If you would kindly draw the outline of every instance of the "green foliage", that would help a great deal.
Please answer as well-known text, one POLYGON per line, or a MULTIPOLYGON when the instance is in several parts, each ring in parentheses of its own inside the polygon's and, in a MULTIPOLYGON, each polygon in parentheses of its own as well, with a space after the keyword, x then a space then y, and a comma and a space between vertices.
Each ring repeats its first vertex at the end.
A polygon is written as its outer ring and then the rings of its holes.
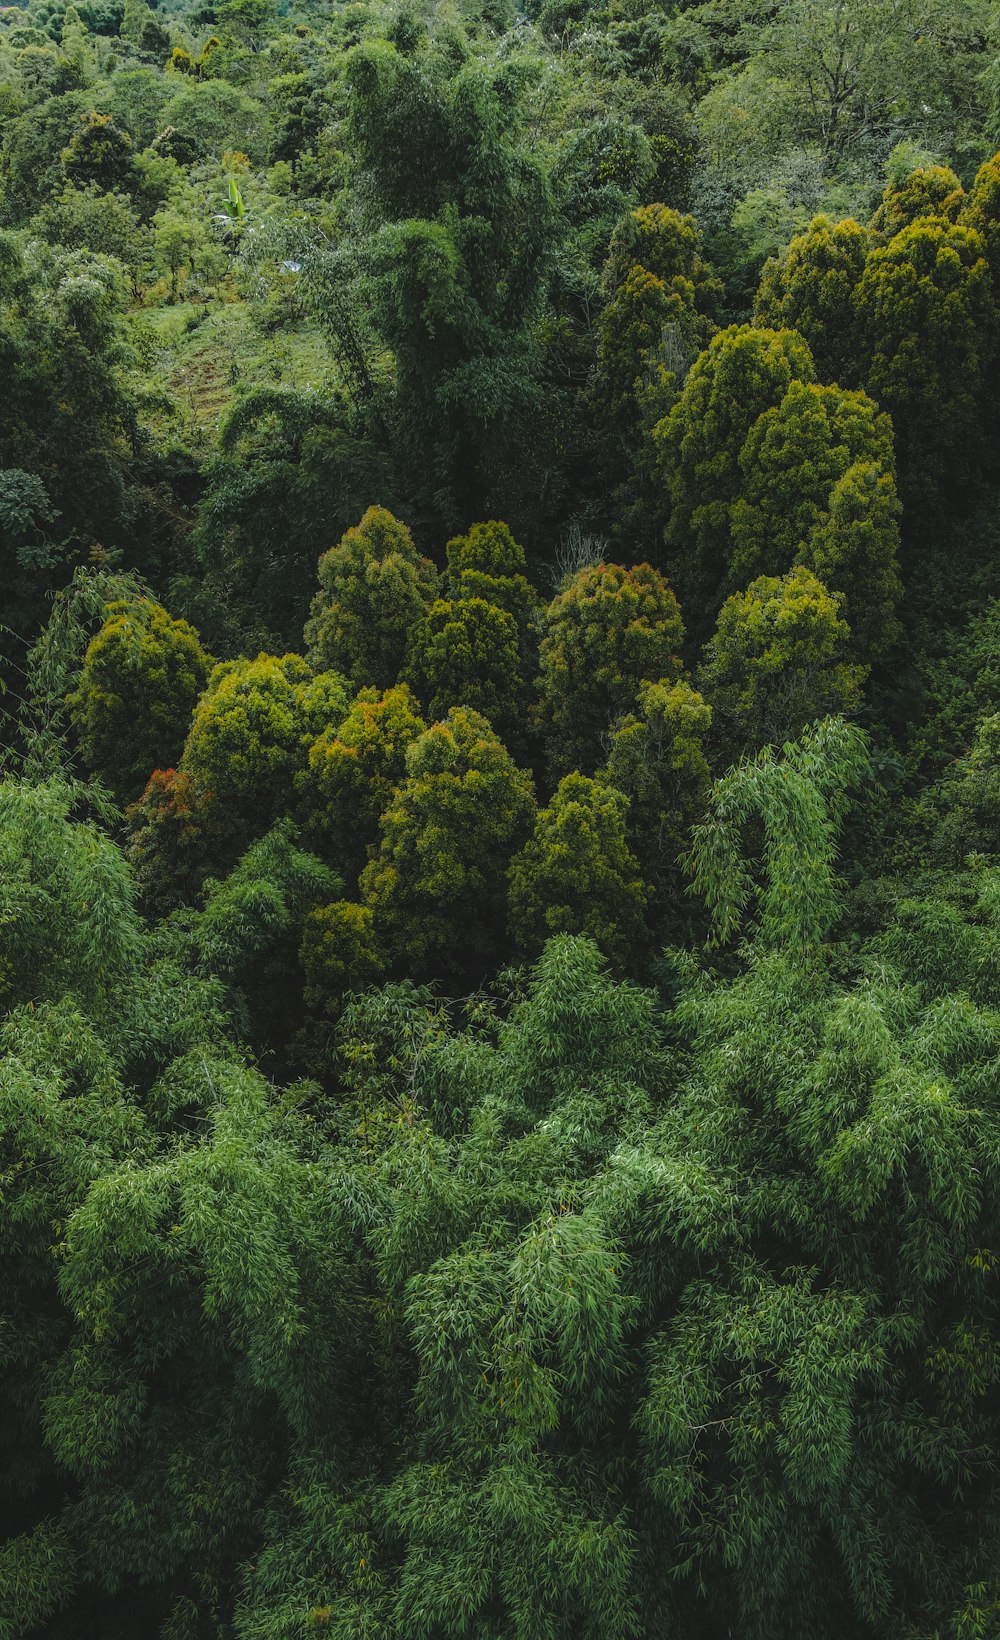
POLYGON ((950 167, 936 165, 916 169, 904 177, 890 178, 870 225, 875 232, 889 239, 905 227, 923 217, 933 217, 955 222, 963 211, 964 193, 958 177, 950 167))
POLYGON ((534 954, 553 933, 585 934, 619 964, 633 963, 643 944, 645 904, 649 894, 626 840, 627 797, 615 788, 574 772, 562 778, 549 805, 538 812, 532 837, 510 864, 508 914, 511 931, 520 949, 534 954))
POLYGON ((817 719, 857 711, 867 668, 851 663, 851 632, 841 612, 841 598, 830 591, 805 567, 798 565, 781 578, 761 577, 724 603, 699 674, 699 685, 712 707, 715 731, 727 751, 755 750, 766 742, 783 743, 817 719))
POLYGON ((838 906, 834 867, 838 831, 853 790, 863 782, 870 769, 868 742, 862 731, 836 717, 823 720, 784 748, 780 756, 769 746, 715 783, 709 816, 695 828, 692 856, 694 887, 704 896, 713 921, 713 940, 721 943, 739 930, 747 906, 756 898, 760 907, 760 936, 767 945, 805 948, 825 937, 834 922, 838 906), (763 826, 766 876, 763 886, 756 886, 740 850, 740 830, 754 814, 763 826))
POLYGON ((516 622, 522 666, 535 666, 542 601, 526 576, 527 564, 525 552, 502 521, 493 520, 473 525, 466 535, 454 537, 446 546, 450 588, 456 597, 482 599, 507 613, 516 622))
POLYGON ((597 328, 598 350, 592 392, 596 410, 612 446, 605 454, 613 473, 621 468, 621 456, 613 446, 635 444, 637 433, 659 419, 670 406, 678 377, 711 336, 723 289, 701 255, 701 240, 694 219, 660 204, 639 207, 622 220, 611 239, 603 280, 610 297, 600 315, 597 328))
POLYGON ((546 612, 541 650, 540 700, 538 714, 550 769, 555 774, 574 769, 593 772, 606 752, 605 739, 619 717, 634 707, 641 683, 662 679, 675 680, 680 671, 679 653, 684 630, 677 599, 661 575, 646 563, 631 569, 604 563, 579 571, 557 595, 546 612))
POLYGON ((78 683, 68 702, 85 763, 122 799, 137 796, 153 771, 175 764, 181 750, 187 722, 207 682, 212 663, 189 623, 173 620, 161 606, 147 599, 137 602, 109 604, 104 624, 89 644, 78 683))
POLYGON ((879 652, 895 634, 894 605, 900 589, 897 573, 898 526, 891 422, 865 395, 794 381, 778 405, 764 412, 752 427, 739 457, 745 481, 730 516, 732 547, 728 585, 742 587, 755 575, 780 572, 798 562, 825 574, 826 585, 844 595, 845 610, 863 653, 879 652))
POLYGON ((376 939, 373 910, 370 906, 341 901, 314 909, 305 921, 301 945, 301 959, 305 977, 304 1001, 315 1013, 337 1015, 345 993, 375 980, 384 971, 385 961, 376 939))
POLYGON ((900 482, 905 501, 930 512, 937 496, 952 494, 974 470, 984 434, 982 407, 997 340, 997 315, 984 241, 973 230, 933 217, 919 217, 883 246, 870 252, 856 295, 861 341, 868 359, 864 386, 893 420, 900 482))
POLYGON ((960 224, 979 234, 983 241, 993 277, 995 290, 1000 287, 1000 155, 994 155, 979 168, 972 186, 964 200, 959 218, 960 224))
POLYGON ((940 797, 944 811, 934 839, 936 853, 952 863, 960 863, 968 854, 995 856, 1000 850, 1000 830, 998 826, 998 797, 1000 793, 1000 716, 992 712, 978 723, 969 753, 947 774, 940 797))
POLYGON ((340 670, 359 687, 391 688, 399 679, 411 630, 432 602, 437 589, 437 577, 432 565, 418 554, 407 527, 383 508, 370 507, 358 525, 348 530, 340 543, 322 556, 319 567, 320 589, 315 598, 305 636, 311 663, 318 668, 340 670))
POLYGON ((71 820, 73 792, 56 780, 38 785, 9 781, 0 782, 0 848, 2 852, 0 929, 0 993, 7 1008, 30 1002, 72 998, 101 1018, 115 1006, 115 993, 136 958, 140 935, 133 882, 116 845, 95 825, 71 820))
POLYGON ((470 709, 456 707, 413 742, 406 752, 406 777, 381 818, 379 844, 360 877, 361 894, 373 912, 375 933, 388 950, 419 966, 459 972, 472 960, 478 963, 502 949, 505 876, 507 862, 530 828, 535 809, 531 777, 517 767, 485 719, 470 709))
POLYGON ((693 0, 678 10, 643 0, 478 0, 457 10, 175 0, 32 0, 0 10, 0 689, 5 699, 0 820, 0 1631, 5 1639, 619 1640, 993 1640, 1000 1627, 997 1070, 1000 1059, 1000 620, 995 393, 1000 248, 1000 69, 990 0, 693 0), (550 776, 540 811, 525 764, 550 776))
POLYGON ((128 856, 148 910, 160 916, 182 905, 193 903, 204 879, 230 856, 234 834, 240 829, 238 820, 211 791, 205 791, 188 772, 171 768, 154 771, 140 798, 125 811, 129 830, 128 856))
MULTIPOLYGON (((238 619, 239 631, 266 645, 298 643, 314 587, 315 565, 333 535, 348 529, 383 485, 386 463, 377 450, 354 430, 341 394, 294 388, 261 386, 239 395, 220 426, 218 453, 206 464, 207 490, 198 514, 195 542, 213 593, 238 619), (294 560, 288 553, 288 542, 295 541, 294 560)), ((389 610, 379 609, 380 618, 388 620, 389 610)))
MULTIPOLYGON (((136 497, 127 497, 128 443, 125 430, 134 425, 135 410, 122 373, 130 358, 123 327, 120 275, 114 263, 83 251, 53 250, 36 240, 23 243, 7 234, 0 245, 0 347, 7 362, 8 387, 0 420, 0 469, 15 469, 32 474, 42 484, 51 510, 52 537, 87 544, 114 537, 128 520, 143 517, 136 497)), ((23 565, 4 562, 3 579, 7 599, 23 599, 36 592, 60 554, 55 552, 23 565)), ((131 568, 148 564, 151 556, 146 543, 134 556, 131 568)))
POLYGON ((95 186, 102 192, 126 191, 132 178, 132 140, 128 132, 119 129, 110 114, 91 113, 81 118, 81 125, 62 154, 62 170, 65 181, 77 187, 95 186))
POLYGON ((511 488, 513 451, 532 459, 531 446, 511 436, 535 402, 538 364, 533 327, 545 290, 552 235, 552 201, 545 168, 525 133, 525 101, 533 70, 524 59, 478 60, 459 48, 453 59, 380 41, 361 46, 350 58, 351 136, 361 172, 362 197, 376 226, 370 244, 377 317, 396 360, 395 420, 397 442, 411 465, 414 479, 449 524, 478 515, 497 485, 511 488))

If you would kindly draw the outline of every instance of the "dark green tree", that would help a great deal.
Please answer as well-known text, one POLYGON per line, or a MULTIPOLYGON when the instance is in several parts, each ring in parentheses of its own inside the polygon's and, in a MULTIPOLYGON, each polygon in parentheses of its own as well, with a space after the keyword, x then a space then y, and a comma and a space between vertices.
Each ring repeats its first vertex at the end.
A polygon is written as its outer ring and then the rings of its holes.
POLYGON ((505 492, 519 493, 517 460, 533 460, 530 443, 515 436, 537 404, 540 357, 535 331, 553 248, 553 209, 546 171, 524 130, 525 92, 534 72, 526 60, 513 57, 495 63, 399 49, 386 41, 361 46, 350 58, 351 138, 372 230, 370 249, 377 320, 395 356, 394 439, 412 474, 412 481, 450 525, 497 509, 509 516, 505 492))

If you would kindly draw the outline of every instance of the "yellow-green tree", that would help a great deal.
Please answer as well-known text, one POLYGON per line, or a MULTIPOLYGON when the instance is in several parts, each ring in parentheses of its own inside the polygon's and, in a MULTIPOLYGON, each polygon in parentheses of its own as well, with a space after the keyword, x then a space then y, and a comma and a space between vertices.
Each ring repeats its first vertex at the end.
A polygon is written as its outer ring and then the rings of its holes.
POLYGON ((677 598, 662 575, 646 563, 631 568, 605 563, 581 569, 563 588, 545 611, 537 719, 543 736, 549 768, 555 777, 574 769, 591 773, 605 757, 607 735, 617 719, 634 707, 642 682, 658 679, 676 680, 682 670, 679 656, 684 629, 677 598))
POLYGON ((415 699, 404 684, 380 693, 374 689, 362 690, 342 721, 326 729, 308 748, 308 767, 301 772, 297 782, 301 806, 309 826, 348 876, 356 878, 378 836, 378 822, 404 777, 407 748, 427 729, 415 699))
POLYGON ((345 992, 361 988, 375 980, 384 969, 385 960, 376 938, 372 907, 348 901, 339 901, 314 909, 305 919, 300 950, 300 958, 305 977, 304 999, 307 1008, 314 1014, 336 1017, 345 992))
POLYGON ((339 724, 349 709, 352 692, 347 681, 335 673, 314 677, 303 657, 292 654, 278 657, 261 653, 256 659, 225 662, 216 667, 196 708, 180 766, 229 813, 235 825, 263 832, 274 816, 290 808, 296 774, 306 765, 308 747, 326 727, 339 724))
POLYGON ((917 168, 902 178, 891 178, 883 193, 881 201, 870 222, 873 231, 887 239, 891 238, 903 228, 923 217, 936 217, 955 223, 962 212, 965 198, 960 180, 951 168, 942 164, 917 168))
POLYGON ((852 662, 851 632, 842 615, 840 595, 831 592, 804 566, 796 566, 781 578, 762 577, 724 603, 713 637, 708 645, 698 684, 712 707, 718 740, 726 755, 792 739, 809 724, 828 715, 849 714, 858 709, 867 669, 852 662))
POLYGON ((724 590, 744 588, 755 576, 781 574, 798 561, 820 571, 827 587, 844 595, 846 614, 857 641, 870 651, 882 650, 895 633, 894 606, 900 590, 897 573, 898 532, 892 423, 864 393, 793 381, 779 405, 765 412, 751 429, 740 456, 744 485, 731 513, 732 553, 724 590))
POLYGON ((813 219, 806 230, 792 238, 787 247, 765 265, 754 303, 755 321, 774 330, 792 329, 798 332, 809 346, 819 379, 845 386, 856 386, 862 374, 862 361, 856 335, 857 316, 854 297, 873 238, 870 231, 851 218, 836 222, 821 214, 813 219))
POLYGON ((515 619, 506 611, 478 596, 453 600, 439 599, 433 603, 420 623, 412 630, 404 675, 432 721, 445 716, 452 706, 464 705, 486 716, 502 737, 507 738, 523 718, 525 686, 521 671, 520 647, 515 619))
POLYGON ((497 520, 475 523, 465 535, 455 537, 447 543, 448 578, 452 596, 459 598, 481 598, 507 612, 516 622, 522 659, 526 666, 532 664, 537 651, 542 605, 542 600, 528 579, 526 555, 506 524, 497 520))
POLYGON ((965 197, 959 219, 961 225, 981 235, 992 273, 995 290, 1000 291, 1000 152, 984 163, 978 171, 972 187, 965 197))
POLYGON ((649 892, 626 838, 627 797, 613 787, 575 772, 563 777, 549 805, 538 813, 531 838, 513 860, 509 869, 508 912, 510 930, 519 949, 535 956, 549 937, 561 933, 589 935, 608 956, 623 964, 634 961, 644 941, 644 911, 649 892))
POLYGON ((938 516, 942 501, 973 474, 983 449, 986 423, 984 416, 997 344, 997 311, 984 239, 973 229, 922 215, 870 254, 856 292, 859 334, 866 357, 865 387, 893 420, 900 488, 918 523, 918 508, 927 516, 938 516))
POLYGON ((665 539, 684 591, 695 591, 701 607, 710 607, 731 555, 731 510, 743 491, 744 477, 740 457, 748 435, 761 414, 779 404, 792 381, 813 382, 815 373, 809 347, 795 331, 733 326, 718 333, 692 366, 676 404, 652 432, 655 457, 670 509, 665 539))
POLYGON ((516 765, 486 720, 474 711, 458 707, 419 737, 406 754, 407 775, 381 819, 379 845, 359 879, 363 899, 372 909, 376 937, 392 956, 403 958, 412 967, 461 972, 470 962, 496 956, 503 946, 506 867, 530 830, 535 810, 531 777, 516 765))
POLYGON ((319 587, 304 634, 311 662, 317 670, 331 669, 344 673, 359 687, 389 688, 398 681, 412 628, 437 596, 438 578, 432 564, 418 553, 408 528, 383 507, 370 507, 358 525, 353 527, 319 561, 319 587))
POLYGON ((702 256, 700 235, 694 219, 660 203, 637 207, 622 220, 612 237, 602 279, 607 298, 597 322, 597 359, 589 394, 601 436, 602 459, 611 478, 624 476, 630 462, 641 461, 642 430, 650 427, 671 407, 676 379, 711 337, 722 288, 702 256))
POLYGON ((182 749, 192 711, 207 682, 212 663, 193 628, 185 621, 172 619, 162 606, 149 599, 110 603, 103 626, 89 643, 78 683, 68 702, 84 760, 121 800, 137 797, 154 770, 175 763, 182 749))

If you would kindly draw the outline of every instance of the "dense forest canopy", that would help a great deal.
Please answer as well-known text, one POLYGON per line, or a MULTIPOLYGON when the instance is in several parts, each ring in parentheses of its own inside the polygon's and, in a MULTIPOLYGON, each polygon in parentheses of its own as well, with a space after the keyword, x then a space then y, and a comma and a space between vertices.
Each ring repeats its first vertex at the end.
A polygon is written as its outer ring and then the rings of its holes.
POLYGON ((1000 9, 976 0, 438 0, 31 0, 0 9, 0 1640, 995 1640, 1000 1628, 1000 9))

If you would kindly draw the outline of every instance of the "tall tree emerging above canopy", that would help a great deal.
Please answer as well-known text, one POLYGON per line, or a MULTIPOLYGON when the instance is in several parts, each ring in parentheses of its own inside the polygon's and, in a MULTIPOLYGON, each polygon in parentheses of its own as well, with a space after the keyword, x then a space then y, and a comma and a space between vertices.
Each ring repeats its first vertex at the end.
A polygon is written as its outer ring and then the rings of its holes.
MULTIPOLYGON (((816 375, 808 346, 797 333, 733 326, 718 333, 694 363, 679 398, 668 416, 654 429, 653 440, 671 509, 665 539, 688 583, 700 593, 699 604, 710 607, 712 594, 723 578, 731 549, 731 513, 744 485, 739 455, 754 424, 764 412, 779 404, 792 381, 812 382, 816 375)), ((682 596, 690 590, 682 582, 682 596)))
POLYGON ((857 316, 853 298, 873 239, 870 231, 851 218, 836 223, 821 215, 765 265, 753 307, 757 322, 767 328, 797 330, 809 345, 820 380, 846 387, 856 386, 862 369, 856 339, 857 316))
POLYGON ((319 587, 305 631, 310 661, 319 669, 337 669, 352 679, 358 687, 390 688, 398 681, 412 629, 437 595, 438 579, 432 563, 418 554, 408 527, 383 507, 370 507, 357 526, 352 527, 319 561, 319 587))
POLYGON ((538 358, 533 328, 543 298, 552 243, 553 208, 546 174, 523 134, 523 91, 533 69, 523 60, 445 62, 424 47, 408 54, 383 40, 359 48, 350 59, 351 132, 360 167, 360 192, 368 204, 376 315, 396 358, 395 435, 432 504, 448 523, 460 524, 487 511, 518 421, 535 401, 538 358))

